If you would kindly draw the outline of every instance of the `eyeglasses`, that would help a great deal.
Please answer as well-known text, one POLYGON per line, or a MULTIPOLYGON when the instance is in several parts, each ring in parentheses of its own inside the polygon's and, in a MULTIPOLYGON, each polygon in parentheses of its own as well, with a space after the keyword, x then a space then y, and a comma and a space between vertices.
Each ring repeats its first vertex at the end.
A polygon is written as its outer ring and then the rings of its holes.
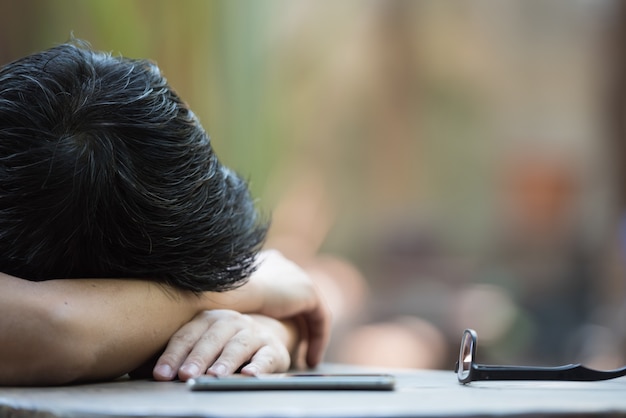
POLYGON ((499 380, 547 380, 570 381, 598 381, 611 379, 626 375, 626 367, 609 371, 602 371, 590 369, 578 364, 571 364, 554 367, 497 366, 479 364, 475 363, 477 335, 473 329, 466 329, 463 334, 458 361, 455 368, 459 382, 465 384, 474 381, 499 380))

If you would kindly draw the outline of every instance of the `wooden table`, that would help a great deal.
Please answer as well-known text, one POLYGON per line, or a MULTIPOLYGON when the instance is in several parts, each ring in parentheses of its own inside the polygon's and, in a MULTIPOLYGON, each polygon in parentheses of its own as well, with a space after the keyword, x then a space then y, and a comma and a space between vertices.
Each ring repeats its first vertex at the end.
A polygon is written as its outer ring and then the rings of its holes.
MULTIPOLYGON (((459 385, 453 371, 383 370, 395 375, 397 380, 396 390, 390 392, 360 391, 258 391, 236 392, 190 392, 184 383, 122 380, 106 383, 50 388, 0 388, 0 417, 35 417, 39 418, 68 417, 94 418, 99 417, 389 417, 416 417, 557 416, 586 416, 626 417, 626 377, 604 382, 474 382, 467 386, 459 385)), ((372 369, 358 369, 326 364, 322 370, 336 372, 371 372, 372 369)))

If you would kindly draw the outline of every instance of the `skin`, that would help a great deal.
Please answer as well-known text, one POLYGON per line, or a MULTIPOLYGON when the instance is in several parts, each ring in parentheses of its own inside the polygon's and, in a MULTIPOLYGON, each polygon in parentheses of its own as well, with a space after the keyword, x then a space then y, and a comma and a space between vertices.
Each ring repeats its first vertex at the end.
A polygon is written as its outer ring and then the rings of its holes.
POLYGON ((214 307, 226 309, 234 309, 240 312, 258 313, 277 319, 295 318, 303 337, 307 343, 306 356, 305 361, 307 366, 314 367, 321 362, 324 352, 329 340, 331 324, 331 317, 330 312, 317 288, 306 272, 297 265, 283 256, 278 250, 267 250, 260 253, 258 257, 258 267, 247 284, 231 292, 219 293, 209 293, 204 295, 214 307))
POLYGON ((252 375, 276 371, 284 371, 290 367, 290 359, 295 355, 298 340, 296 328, 262 315, 245 315, 232 310, 211 310, 200 313, 176 332, 169 341, 166 353, 161 357, 166 360, 156 367, 154 373, 156 380, 170 380, 178 367, 178 377, 183 381, 201 374, 209 374, 223 376, 234 373, 239 367, 249 361, 241 370, 242 374, 252 375), (187 356, 181 364, 174 353, 181 353, 187 356), (168 366, 163 370, 163 364, 173 364, 172 369, 168 366))
POLYGON ((0 346, 0 385, 55 385, 73 382, 108 380, 128 373, 159 355, 153 374, 156 380, 171 380, 177 376, 184 380, 205 372, 219 375, 232 373, 244 363, 251 362, 242 369, 242 373, 252 374, 287 370, 301 338, 308 341, 307 364, 314 367, 321 359, 327 340, 330 326, 328 312, 308 277, 298 268, 274 251, 262 254, 260 267, 247 284, 232 292, 194 294, 147 281, 127 279, 65 279, 31 282, 0 273, 0 334, 3 342, 0 346), (270 317, 291 319, 279 321, 270 317), (258 312, 249 315, 238 312, 258 312))

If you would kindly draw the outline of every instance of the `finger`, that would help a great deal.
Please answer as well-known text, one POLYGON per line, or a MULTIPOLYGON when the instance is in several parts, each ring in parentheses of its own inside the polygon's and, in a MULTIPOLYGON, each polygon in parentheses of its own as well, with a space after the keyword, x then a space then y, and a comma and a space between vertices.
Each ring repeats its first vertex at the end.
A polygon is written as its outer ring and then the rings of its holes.
POLYGON ((207 330, 207 323, 196 320, 192 320, 179 329, 170 339, 165 350, 157 361, 153 371, 154 380, 172 380, 176 375, 178 370, 193 348, 197 340, 207 330))
POLYGON ((186 358, 178 371, 178 377, 183 381, 200 375, 206 373, 208 367, 213 363, 236 333, 238 328, 231 321, 225 320, 216 321, 216 322, 197 339, 195 345, 186 358))
POLYGON ((224 376, 234 373, 240 366, 249 361, 254 354, 264 345, 264 340, 248 332, 242 330, 233 336, 224 346, 223 350, 219 356, 207 371, 208 374, 212 374, 218 376, 224 376))
POLYGON ((286 371, 289 367, 291 362, 289 353, 285 347, 281 345, 273 346, 265 345, 256 352, 250 361, 250 363, 241 369, 241 374, 253 376, 264 373, 272 373, 286 371))

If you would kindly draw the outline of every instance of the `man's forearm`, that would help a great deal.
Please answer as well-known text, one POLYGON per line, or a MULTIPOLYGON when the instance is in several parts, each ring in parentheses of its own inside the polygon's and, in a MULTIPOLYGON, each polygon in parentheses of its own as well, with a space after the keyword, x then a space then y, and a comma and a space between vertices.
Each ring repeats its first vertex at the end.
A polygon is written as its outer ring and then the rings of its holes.
POLYGON ((127 373, 164 348, 170 336, 202 309, 211 309, 210 299, 200 298, 190 293, 167 288, 148 281, 108 279, 80 279, 31 282, 0 273, 0 333, 3 343, 0 347, 0 385, 34 384, 58 384, 81 380, 93 380, 111 378, 127 373))

